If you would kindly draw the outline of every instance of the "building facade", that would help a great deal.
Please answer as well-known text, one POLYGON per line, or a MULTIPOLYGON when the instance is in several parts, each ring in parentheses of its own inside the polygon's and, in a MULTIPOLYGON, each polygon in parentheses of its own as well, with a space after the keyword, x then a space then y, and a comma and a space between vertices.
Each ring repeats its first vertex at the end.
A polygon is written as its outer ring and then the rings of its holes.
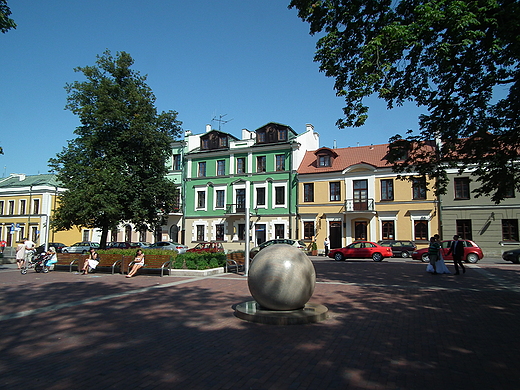
POLYGON ((336 149, 323 148, 307 152, 298 170, 299 180, 299 221, 304 241, 309 242, 316 240, 319 249, 323 251, 325 238, 329 239, 331 249, 345 246, 356 240, 367 240, 376 242, 383 239, 414 240, 419 247, 427 245, 429 237, 438 232, 438 203, 431 191, 426 191, 426 182, 418 178, 411 182, 398 179, 386 160, 388 144, 336 149))
POLYGON ((269 123, 254 131, 242 130, 241 140, 227 133, 207 128, 207 133, 200 135, 187 135, 187 151, 185 157, 185 206, 184 210, 185 226, 185 242, 189 247, 204 241, 220 241, 224 243, 227 250, 245 250, 246 234, 246 224, 249 224, 250 238, 253 246, 274 238, 299 238, 297 220, 297 168, 306 151, 318 147, 319 137, 310 124, 302 134, 298 134, 288 126, 276 123, 269 123))

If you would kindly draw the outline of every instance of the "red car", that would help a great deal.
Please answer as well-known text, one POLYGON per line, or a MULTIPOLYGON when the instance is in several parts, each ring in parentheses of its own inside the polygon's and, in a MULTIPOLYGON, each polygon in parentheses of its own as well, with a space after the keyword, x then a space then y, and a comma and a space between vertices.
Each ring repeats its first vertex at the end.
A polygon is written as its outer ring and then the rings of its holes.
MULTIPOLYGON (((470 240, 461 240, 464 246, 464 254, 462 260, 468 263, 476 263, 483 258, 483 253, 480 247, 474 242, 470 240)), ((448 252, 452 242, 452 240, 445 240, 441 242, 441 253, 444 260, 453 260, 452 254, 448 254, 448 252)), ((421 260, 424 262, 429 262, 428 253, 428 248, 424 248, 417 250, 412 253, 412 258, 416 260, 421 260)))
POLYGON ((224 249, 222 243, 218 242, 203 242, 198 244, 193 248, 186 251, 189 252, 193 252, 197 253, 206 252, 213 253, 220 252, 224 252, 224 249))
POLYGON ((330 251, 328 256, 339 262, 348 258, 372 258, 374 261, 379 262, 386 258, 394 256, 391 247, 382 246, 373 242, 365 241, 357 241, 343 248, 333 249, 330 251))

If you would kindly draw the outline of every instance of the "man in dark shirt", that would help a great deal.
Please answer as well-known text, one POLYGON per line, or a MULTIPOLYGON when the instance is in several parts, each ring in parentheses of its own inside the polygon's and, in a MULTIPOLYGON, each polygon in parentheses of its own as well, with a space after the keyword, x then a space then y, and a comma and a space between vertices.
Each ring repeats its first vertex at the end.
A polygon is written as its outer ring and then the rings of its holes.
POLYGON ((453 254, 453 258, 455 269, 455 275, 461 274, 459 272, 458 264, 462 267, 462 272, 465 273, 465 268, 462 262, 462 258, 464 254, 464 246, 462 241, 459 241, 459 236, 454 234, 453 239, 448 254, 452 253, 453 254))

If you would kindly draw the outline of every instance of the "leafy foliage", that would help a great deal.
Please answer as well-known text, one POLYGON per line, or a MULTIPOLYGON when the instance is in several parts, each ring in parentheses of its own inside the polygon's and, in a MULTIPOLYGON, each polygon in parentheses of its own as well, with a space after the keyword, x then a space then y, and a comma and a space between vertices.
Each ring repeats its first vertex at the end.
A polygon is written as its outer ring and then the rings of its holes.
POLYGON ((173 111, 157 113, 155 106, 155 96, 145 82, 146 78, 130 68, 134 61, 129 54, 122 52, 113 57, 107 50, 102 56, 98 56, 95 66, 78 67, 74 71, 83 73, 87 81, 77 81, 66 85, 68 96, 67 108, 79 117, 81 124, 75 131, 76 138, 68 142, 68 146, 54 158, 49 160, 49 164, 61 182, 68 190, 60 198, 53 225, 58 230, 66 230, 76 226, 102 229, 101 246, 105 244, 108 230, 116 227, 121 222, 133 222, 138 229, 155 228, 161 224, 163 214, 167 214, 176 204, 177 189, 175 185, 165 178, 167 171, 164 163, 171 152, 171 143, 179 133, 181 122, 177 120, 177 113, 173 111))
POLYGON ((299 17, 310 23, 310 34, 320 33, 315 58, 326 75, 335 78, 335 91, 345 98, 344 117, 336 122, 340 128, 363 125, 368 117, 368 108, 363 99, 374 94, 385 100, 389 109, 409 101, 425 108, 428 113, 419 118, 419 135, 408 130, 406 138, 398 134, 390 139, 391 143, 410 152, 405 160, 397 159, 393 152, 389 155, 396 171, 403 173, 418 172, 438 179, 438 192, 443 193, 447 182, 446 167, 478 166, 474 174, 480 184, 477 195, 492 195, 492 199, 499 203, 510 189, 504 178, 508 177, 520 191, 520 171, 516 162, 520 145, 519 133, 520 83, 520 41, 517 34, 520 29, 520 3, 516 0, 467 0, 463 1, 443 0, 292 0, 288 8, 297 8, 299 17), (439 148, 432 148, 434 139, 440 140, 439 148))
POLYGON ((7 0, 0 0, 0 32, 5 33, 9 30, 11 29, 15 29, 17 25, 16 24, 13 19, 12 19, 8 17, 12 14, 11 13, 10 9, 7 4, 7 0))

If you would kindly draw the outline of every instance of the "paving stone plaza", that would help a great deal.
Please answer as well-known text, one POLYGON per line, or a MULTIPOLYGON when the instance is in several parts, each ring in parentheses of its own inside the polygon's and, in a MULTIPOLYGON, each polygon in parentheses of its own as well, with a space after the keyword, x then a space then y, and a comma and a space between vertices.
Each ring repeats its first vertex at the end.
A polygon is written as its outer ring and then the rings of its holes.
POLYGON ((316 389, 520 389, 520 377, 517 364, 520 355, 520 266, 499 261, 469 265, 465 275, 432 275, 425 272, 426 263, 393 259, 377 263, 370 261, 351 261, 341 262, 315 257, 316 287, 310 302, 322 304, 329 308, 328 319, 313 324, 279 326, 248 322, 234 316, 235 306, 251 299, 245 276, 233 274, 223 274, 206 277, 140 276, 127 280, 122 275, 96 274, 85 276, 62 271, 39 275, 32 270, 22 276, 13 265, 0 265, 1 304, 0 309, 0 389, 316 389))

